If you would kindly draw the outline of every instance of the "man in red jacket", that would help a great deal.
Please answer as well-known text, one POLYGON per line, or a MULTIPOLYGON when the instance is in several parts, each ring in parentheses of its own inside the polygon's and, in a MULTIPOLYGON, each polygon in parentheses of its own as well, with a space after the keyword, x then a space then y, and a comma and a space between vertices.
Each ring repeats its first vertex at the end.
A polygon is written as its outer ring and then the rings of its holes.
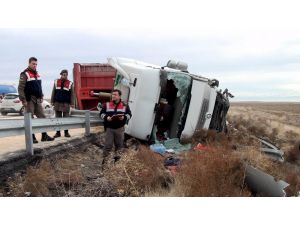
MULTIPOLYGON (((74 89, 73 84, 74 83, 69 80, 68 79, 68 71, 65 69, 60 72, 61 78, 54 81, 54 84, 51 97, 51 103, 54 107, 56 117, 58 118, 65 117, 69 117, 71 107, 74 108, 75 100, 74 89)), ((61 137, 61 135, 60 131, 57 131, 54 137, 55 138, 61 137)), ((67 137, 71 137, 67 129, 64 132, 64 136, 67 137)))
POLYGON ((131 117, 131 112, 129 106, 121 101, 121 91, 115 88, 112 92, 112 100, 103 105, 102 109, 100 113, 100 117, 104 120, 104 125, 106 132, 105 141, 105 145, 103 153, 103 165, 106 161, 108 156, 114 145, 115 145, 115 158, 116 162, 120 158, 119 154, 123 150, 124 134, 125 129, 124 127, 131 117))
MULTIPOLYGON (((32 118, 35 114, 37 118, 45 118, 44 111, 42 105, 44 95, 42 89, 41 77, 37 70, 36 71, 38 58, 32 57, 29 60, 29 65, 20 75, 18 90, 19 94, 19 99, 21 100, 26 112, 30 112, 32 115, 32 118)), ((55 139, 49 136, 43 131, 41 141, 52 141, 55 139)), ((38 143, 38 141, 33 133, 33 143, 38 143)))

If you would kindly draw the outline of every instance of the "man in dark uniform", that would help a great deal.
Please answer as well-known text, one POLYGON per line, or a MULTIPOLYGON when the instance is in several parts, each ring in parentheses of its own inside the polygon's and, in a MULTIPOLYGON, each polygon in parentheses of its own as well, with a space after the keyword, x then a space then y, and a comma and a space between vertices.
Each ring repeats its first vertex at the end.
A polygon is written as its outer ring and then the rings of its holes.
MULTIPOLYGON (((34 56, 29 59, 29 63, 28 68, 23 71, 20 75, 18 90, 19 94, 19 98, 23 105, 25 109, 25 112, 29 112, 32 114, 32 118, 35 114, 37 118, 45 118, 45 117, 42 105, 43 99, 43 94, 42 89, 41 78, 40 74, 36 71, 37 65, 37 60, 34 56)), ((42 135, 41 141, 52 141, 55 139, 49 136, 48 136, 46 132, 45 131, 42 135)), ((34 134, 33 135, 33 143, 38 143, 38 142, 34 134)))
MULTIPOLYGON (((57 118, 65 117, 69 117, 70 111, 70 107, 74 108, 75 100, 73 82, 71 82, 68 78, 68 71, 66 70, 62 70, 60 74, 61 78, 54 81, 54 86, 52 92, 51 100, 51 104, 55 106, 54 107, 55 113, 57 118)), ((60 131, 57 131, 54 137, 54 138, 61 137, 61 135, 60 131)), ((64 132, 65 137, 71 137, 67 129, 64 132)))
POLYGON ((115 162, 120 158, 119 154, 123 150, 124 134, 125 129, 124 127, 131 117, 131 112, 129 106, 121 101, 121 90, 116 89, 112 91, 112 100, 103 105, 102 109, 100 113, 100 117, 104 120, 104 124, 106 132, 105 141, 105 145, 103 155, 103 164, 105 163, 109 154, 115 144, 115 162))

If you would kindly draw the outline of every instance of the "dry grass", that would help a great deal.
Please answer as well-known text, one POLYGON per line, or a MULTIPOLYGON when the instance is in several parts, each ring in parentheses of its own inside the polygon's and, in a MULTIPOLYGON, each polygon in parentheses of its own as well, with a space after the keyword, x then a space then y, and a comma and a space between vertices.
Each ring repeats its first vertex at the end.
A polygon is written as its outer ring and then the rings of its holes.
POLYGON ((287 151, 286 156, 286 160, 291 163, 293 163, 300 166, 300 142, 297 143, 287 151))
POLYGON ((300 103, 298 102, 273 102, 232 102, 231 105, 233 107, 244 107, 248 109, 255 109, 263 111, 266 111, 274 113, 275 112, 282 116, 283 115, 290 113, 293 114, 300 114, 300 103))
POLYGON ((234 125, 237 129, 241 128, 245 128, 250 131, 253 135, 258 136, 263 136, 267 137, 270 141, 283 146, 288 147, 294 144, 295 142, 300 140, 300 103, 266 103, 254 102, 247 103, 232 103, 229 113, 229 119, 234 125))
POLYGON ((295 172, 292 173, 288 174, 287 174, 286 178, 286 182, 290 184, 286 189, 287 196, 298 196, 300 192, 300 178, 299 173, 295 172))
POLYGON ((92 146, 85 150, 71 154, 60 155, 52 159, 45 159, 33 166, 28 167, 23 174, 17 173, 13 179, 8 180, 7 185, 11 196, 26 196, 28 192, 32 196, 144 196, 145 193, 151 191, 156 192, 156 189, 166 188, 172 180, 170 173, 163 167, 163 158, 159 155, 155 153, 142 145, 138 151, 130 148, 123 156, 120 161, 114 164, 112 160, 103 173, 102 168, 102 161, 101 152, 96 146, 92 146))
MULTIPOLYGON (((214 133, 203 130, 197 132, 191 141, 195 144, 201 139, 201 142, 209 145, 214 149, 220 149, 217 151, 210 151, 208 157, 213 157, 206 162, 200 161, 205 159, 206 155, 202 154, 192 156, 196 158, 195 165, 186 167, 187 170, 198 165, 196 163, 203 164, 202 168, 209 166, 209 162, 212 162, 220 156, 213 153, 217 153, 226 155, 226 160, 231 163, 244 162, 272 175, 276 179, 280 179, 289 183, 290 185, 287 191, 288 196, 297 196, 300 189, 300 170, 299 166, 300 152, 300 143, 295 144, 289 151, 286 151, 286 156, 287 162, 283 163, 276 162, 272 160, 265 154, 260 151, 261 144, 257 139, 253 137, 253 130, 249 130, 245 127, 248 123, 247 120, 242 120, 239 131, 229 126, 229 134, 225 135, 221 133, 214 133), (230 159, 234 159, 238 161, 231 162, 230 159), (292 165, 288 162, 294 163, 292 165)), ((213 171, 216 165, 223 164, 217 160, 208 171, 213 171)), ((276 129, 272 129, 270 134, 276 137, 278 130, 276 129)), ((229 180, 234 180, 235 174, 230 172, 229 180)), ((222 192, 221 196, 232 196, 229 192, 227 194, 222 192)), ((225 167, 221 169, 226 172, 226 169, 230 171, 230 167, 225 167)), ((222 179, 219 179, 220 183, 214 185, 222 186, 222 179)), ((222 170, 217 173, 222 174, 222 170)), ((178 192, 173 194, 177 196, 178 192)), ((190 158, 187 162, 191 162, 190 158)), ((181 185, 182 189, 185 185, 181 185)), ((209 177, 209 172, 206 173, 209 177)), ((227 183, 228 186, 231 183, 227 183)), ((191 184, 186 186, 192 186, 191 184)), ((220 192, 216 191, 214 192, 218 193, 220 192)))
POLYGON ((171 194, 175 196, 250 196, 250 192, 246 189, 244 184, 245 174, 245 169, 241 159, 234 155, 232 151, 224 148, 210 148, 210 150, 203 152, 194 151, 187 153, 175 177, 175 182, 171 194))
POLYGON ((294 141, 298 138, 299 134, 294 131, 290 130, 288 130, 285 132, 285 136, 288 141, 294 141))
MULTIPOLYGON (((246 105, 242 114, 234 113, 229 116, 230 125, 228 134, 218 133, 214 131, 200 130, 196 132, 194 136, 186 141, 194 146, 200 142, 210 147, 207 151, 190 151, 180 154, 181 162, 175 175, 171 173, 162 165, 165 158, 151 151, 147 146, 143 146, 132 138, 129 142, 129 148, 118 162, 110 161, 103 172, 102 167, 102 151, 94 145, 74 153, 65 154, 49 159, 45 159, 21 173, 17 173, 14 178, 7 181, 6 189, 14 196, 26 196, 28 192, 32 196, 250 196, 251 194, 244 183, 245 177, 245 163, 249 164, 272 175, 277 179, 282 179, 290 184, 287 190, 289 196, 296 196, 300 188, 300 180, 299 163, 300 159, 299 140, 299 135, 294 128, 290 130, 273 123, 272 118, 276 118, 282 122, 291 116, 273 105, 257 107, 246 105), (265 154, 260 151, 260 143, 254 136, 262 137, 280 146, 284 146, 286 162, 280 163, 270 160, 265 154), (258 114, 257 110, 261 110, 262 114, 258 114), (274 117, 268 117, 271 113, 274 117)), ((297 116, 299 112, 288 107, 284 110, 292 110, 293 116, 297 116)))
POLYGON ((163 163, 164 158, 158 154, 155 153, 145 146, 141 146, 139 151, 128 151, 115 166, 109 167, 105 174, 105 178, 106 177, 118 186, 118 191, 125 196, 143 196, 147 193, 151 192, 155 192, 163 188, 167 188, 170 182, 172 182, 172 178, 169 172, 164 168, 163 163))
POLYGON ((164 157, 154 153, 145 146, 140 146, 138 150, 130 149, 122 156, 121 160, 116 163, 111 162, 102 174, 100 150, 94 146, 80 152, 58 156, 53 159, 46 159, 34 166, 29 167, 23 174, 18 173, 15 177, 7 182, 8 188, 12 196, 26 196, 26 192, 33 196, 251 196, 250 192, 244 184, 245 174, 245 162, 273 175, 277 179, 282 179, 291 184, 288 190, 290 196, 296 195, 299 190, 300 184, 299 170, 288 164, 279 164, 272 161, 254 147, 250 150, 235 144, 235 137, 218 134, 211 135, 202 131, 193 138, 196 144, 198 138, 207 143, 214 140, 207 151, 189 151, 180 156, 182 160, 177 172, 174 176, 163 167, 164 157))
POLYGON ((113 191, 111 190, 109 182, 100 178, 101 166, 101 155, 99 150, 94 146, 93 146, 81 152, 72 153, 61 155, 57 155, 55 158, 42 160, 33 166, 29 166, 23 173, 17 173, 13 179, 8 180, 7 185, 12 196, 25 196, 27 192, 32 196, 107 196, 114 195, 113 191))
POLYGON ((256 119, 258 120, 244 118, 242 115, 229 115, 228 118, 229 123, 235 128, 241 131, 241 133, 247 133, 253 135, 257 137, 273 137, 273 141, 276 137, 276 128, 273 132, 273 130, 269 131, 267 130, 268 124, 266 124, 266 121, 261 121, 261 119, 256 119))

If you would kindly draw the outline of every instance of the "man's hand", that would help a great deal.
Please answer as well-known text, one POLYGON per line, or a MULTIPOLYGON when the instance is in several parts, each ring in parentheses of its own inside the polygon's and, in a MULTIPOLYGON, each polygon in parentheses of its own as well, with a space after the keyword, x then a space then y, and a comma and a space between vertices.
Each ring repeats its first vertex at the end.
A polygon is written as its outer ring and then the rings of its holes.
POLYGON ((112 121, 112 119, 109 115, 107 118, 108 121, 112 121))
POLYGON ((119 119, 120 120, 124 120, 124 116, 120 116, 119 119))

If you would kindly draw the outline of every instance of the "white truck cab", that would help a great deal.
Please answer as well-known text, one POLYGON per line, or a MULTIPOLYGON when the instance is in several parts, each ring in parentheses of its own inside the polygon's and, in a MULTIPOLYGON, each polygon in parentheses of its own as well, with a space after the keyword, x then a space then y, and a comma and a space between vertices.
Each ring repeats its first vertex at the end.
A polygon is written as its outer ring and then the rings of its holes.
POLYGON ((209 128, 214 109, 217 93, 218 81, 209 79, 204 77, 189 73, 187 70, 187 64, 170 60, 167 66, 163 67, 125 58, 109 58, 108 63, 117 70, 114 87, 122 91, 122 100, 129 105, 132 112, 132 117, 126 126, 125 132, 134 137, 144 140, 156 139, 163 135, 169 138, 177 138, 182 139, 191 137, 196 130, 209 128))

